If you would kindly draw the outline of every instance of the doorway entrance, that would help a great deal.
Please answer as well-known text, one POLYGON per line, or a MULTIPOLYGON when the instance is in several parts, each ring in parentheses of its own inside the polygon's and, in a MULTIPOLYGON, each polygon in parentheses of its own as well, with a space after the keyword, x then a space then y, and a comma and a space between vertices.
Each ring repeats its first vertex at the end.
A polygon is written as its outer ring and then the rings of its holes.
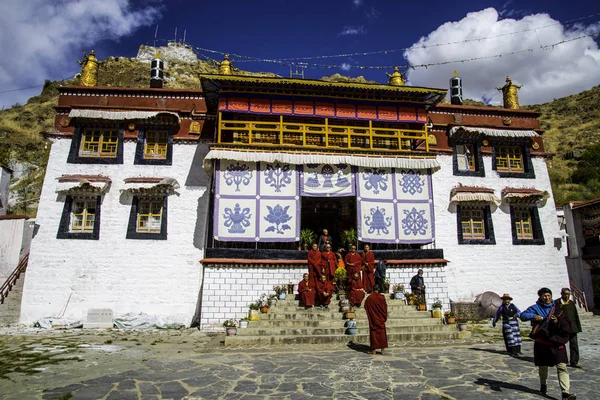
POLYGON ((301 229, 310 229, 314 231, 318 238, 322 233, 323 229, 327 229, 333 240, 333 244, 334 250, 342 246, 342 231, 352 229, 357 229, 356 210, 356 197, 352 196, 346 197, 302 197, 301 202, 301 229))

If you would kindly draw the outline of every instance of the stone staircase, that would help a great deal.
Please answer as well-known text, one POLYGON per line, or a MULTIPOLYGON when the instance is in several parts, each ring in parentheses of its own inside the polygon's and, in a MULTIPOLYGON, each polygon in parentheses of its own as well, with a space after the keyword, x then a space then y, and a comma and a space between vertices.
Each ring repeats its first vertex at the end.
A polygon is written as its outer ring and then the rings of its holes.
POLYGON ((16 281, 10 290, 8 296, 4 299, 4 303, 0 305, 0 326, 8 326, 17 324, 19 320, 23 286, 24 285, 25 273, 21 273, 21 276, 16 281))
MULTIPOLYGON (((236 336, 226 336, 225 345, 313 344, 346 343, 369 344, 368 320, 365 311, 362 307, 356 309, 357 335, 346 335, 345 321, 338 305, 339 301, 332 301, 328 309, 321 309, 317 307, 310 311, 298 306, 298 300, 289 295, 286 300, 280 300, 270 308, 268 313, 259 314, 259 321, 250 321, 248 328, 238 328, 236 336)), ((403 301, 390 299, 388 294, 386 298, 388 306, 388 319, 386 325, 389 344, 410 341, 441 341, 457 339, 466 339, 472 334, 468 331, 458 332, 456 325, 445 325, 441 319, 432 318, 430 311, 417 311, 414 306, 406 306, 403 301)))

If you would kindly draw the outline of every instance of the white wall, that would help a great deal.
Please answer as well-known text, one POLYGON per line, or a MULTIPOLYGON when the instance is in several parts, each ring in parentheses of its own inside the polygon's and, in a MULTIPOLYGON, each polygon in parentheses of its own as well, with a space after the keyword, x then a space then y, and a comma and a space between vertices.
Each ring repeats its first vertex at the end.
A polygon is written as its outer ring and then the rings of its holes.
POLYGON ((115 165, 101 165, 67 164, 67 157, 71 143, 71 139, 56 139, 52 146, 36 221, 40 228, 32 243, 31 254, 25 281, 20 322, 32 323, 42 317, 58 316, 66 306, 64 316, 68 318, 84 319, 89 308, 112 308, 115 316, 130 312, 167 316, 189 325, 196 310, 201 279, 201 266, 199 262, 203 257, 203 245, 197 243, 207 221, 196 221, 206 197, 200 200, 208 187, 198 185, 202 159, 198 162, 196 143, 173 145, 173 166, 133 165, 136 142, 124 142, 124 163, 115 165), (56 239, 65 196, 56 194, 57 177, 64 174, 101 174, 111 178, 112 186, 104 196, 101 209, 100 240, 56 239), (122 195, 120 189, 124 188, 123 178, 136 176, 153 177, 171 177, 177 179, 181 187, 168 200, 168 240, 141 240, 125 239, 131 206, 131 196, 122 195))
POLYGON ((18 219, 0 219, 0 285, 3 284, 10 274, 17 266, 20 260, 24 236, 24 231, 29 230, 25 228, 28 223, 28 221, 24 218, 18 219))
POLYGON ((545 286, 550 288, 557 298, 561 288, 568 286, 567 270, 563 252, 554 247, 554 238, 559 237, 555 207, 545 160, 537 157, 532 160, 536 179, 500 178, 496 171, 492 170, 491 157, 483 156, 486 177, 475 177, 453 176, 452 155, 439 155, 438 160, 443 167, 433 174, 434 201, 436 222, 436 248, 443 249, 445 259, 449 260, 447 273, 449 296, 452 301, 473 301, 476 295, 485 291, 493 291, 501 295, 508 292, 514 298, 514 302, 521 310, 537 301, 537 290, 545 286), (512 240, 510 212, 506 203, 496 208, 492 207, 492 219, 496 241, 496 245, 458 245, 456 209, 450 205, 450 191, 460 183, 466 186, 480 186, 494 189, 496 197, 500 198, 502 188, 509 187, 532 188, 549 191, 551 197, 537 208, 546 245, 513 245, 512 240))

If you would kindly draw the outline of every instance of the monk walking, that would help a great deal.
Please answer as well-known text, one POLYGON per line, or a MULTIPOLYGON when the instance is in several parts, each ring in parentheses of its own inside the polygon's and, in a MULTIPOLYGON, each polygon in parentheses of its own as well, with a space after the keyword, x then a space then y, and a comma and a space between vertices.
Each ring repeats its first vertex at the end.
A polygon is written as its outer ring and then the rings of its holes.
POLYGON ((385 354, 383 349, 388 348, 386 328, 385 324, 387 320, 387 304, 384 296, 379 293, 380 289, 379 285, 374 285, 373 289, 373 293, 368 296, 365 302, 364 306, 369 322, 370 346, 369 354, 376 354, 376 349, 381 349, 381 354, 385 354))
POLYGON ((306 308, 304 309, 310 309, 314 306, 315 296, 314 282, 309 279, 309 273, 304 273, 303 278, 298 285, 298 292, 300 296, 300 304, 306 308))
POLYGON ((327 278, 325 275, 321 275, 321 279, 317 282, 316 287, 316 292, 319 304, 321 308, 327 308, 331 301, 334 288, 332 282, 327 280, 327 278))
POLYGON ((331 249, 331 245, 327 244, 325 247, 325 251, 321 253, 321 266, 322 272, 317 276, 316 280, 321 274, 325 274, 327 276, 327 280, 331 281, 334 280, 335 273, 337 266, 337 261, 335 253, 331 249))
POLYGON ((361 280, 358 272, 355 272, 348 284, 348 297, 351 307, 360 307, 361 303, 364 298, 365 294, 361 280))
POLYGON ((312 244, 312 249, 308 251, 308 267, 309 279, 316 284, 321 273, 321 260, 322 256, 320 251, 318 249, 318 245, 315 243, 312 244))
POLYGON ((354 276, 354 273, 359 273, 360 278, 360 272, 363 261, 361 255, 356 252, 356 246, 352 245, 350 248, 350 253, 346 254, 345 259, 346 269, 349 279, 354 276))
POLYGON ((374 274, 375 270, 375 258, 374 253, 370 251, 370 245, 364 245, 364 252, 362 253, 363 265, 363 272, 362 279, 364 290, 369 294, 373 289, 375 282, 374 274))

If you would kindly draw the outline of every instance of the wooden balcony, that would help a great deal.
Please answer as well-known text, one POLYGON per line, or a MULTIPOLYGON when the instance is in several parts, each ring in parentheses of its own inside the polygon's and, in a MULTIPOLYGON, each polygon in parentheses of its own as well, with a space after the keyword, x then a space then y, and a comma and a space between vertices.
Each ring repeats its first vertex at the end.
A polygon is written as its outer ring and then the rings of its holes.
POLYGON ((428 134, 426 125, 422 125, 424 129, 411 129, 374 126, 373 121, 364 121, 361 126, 353 126, 337 124, 335 120, 325 118, 319 123, 300 122, 287 120, 284 116, 272 116, 268 119, 262 120, 244 120, 238 119, 224 120, 222 113, 219 113, 218 135, 217 139, 219 144, 230 143, 239 144, 247 146, 262 146, 285 147, 301 149, 346 149, 368 151, 380 151, 384 150, 401 152, 414 151, 429 151, 428 134))

